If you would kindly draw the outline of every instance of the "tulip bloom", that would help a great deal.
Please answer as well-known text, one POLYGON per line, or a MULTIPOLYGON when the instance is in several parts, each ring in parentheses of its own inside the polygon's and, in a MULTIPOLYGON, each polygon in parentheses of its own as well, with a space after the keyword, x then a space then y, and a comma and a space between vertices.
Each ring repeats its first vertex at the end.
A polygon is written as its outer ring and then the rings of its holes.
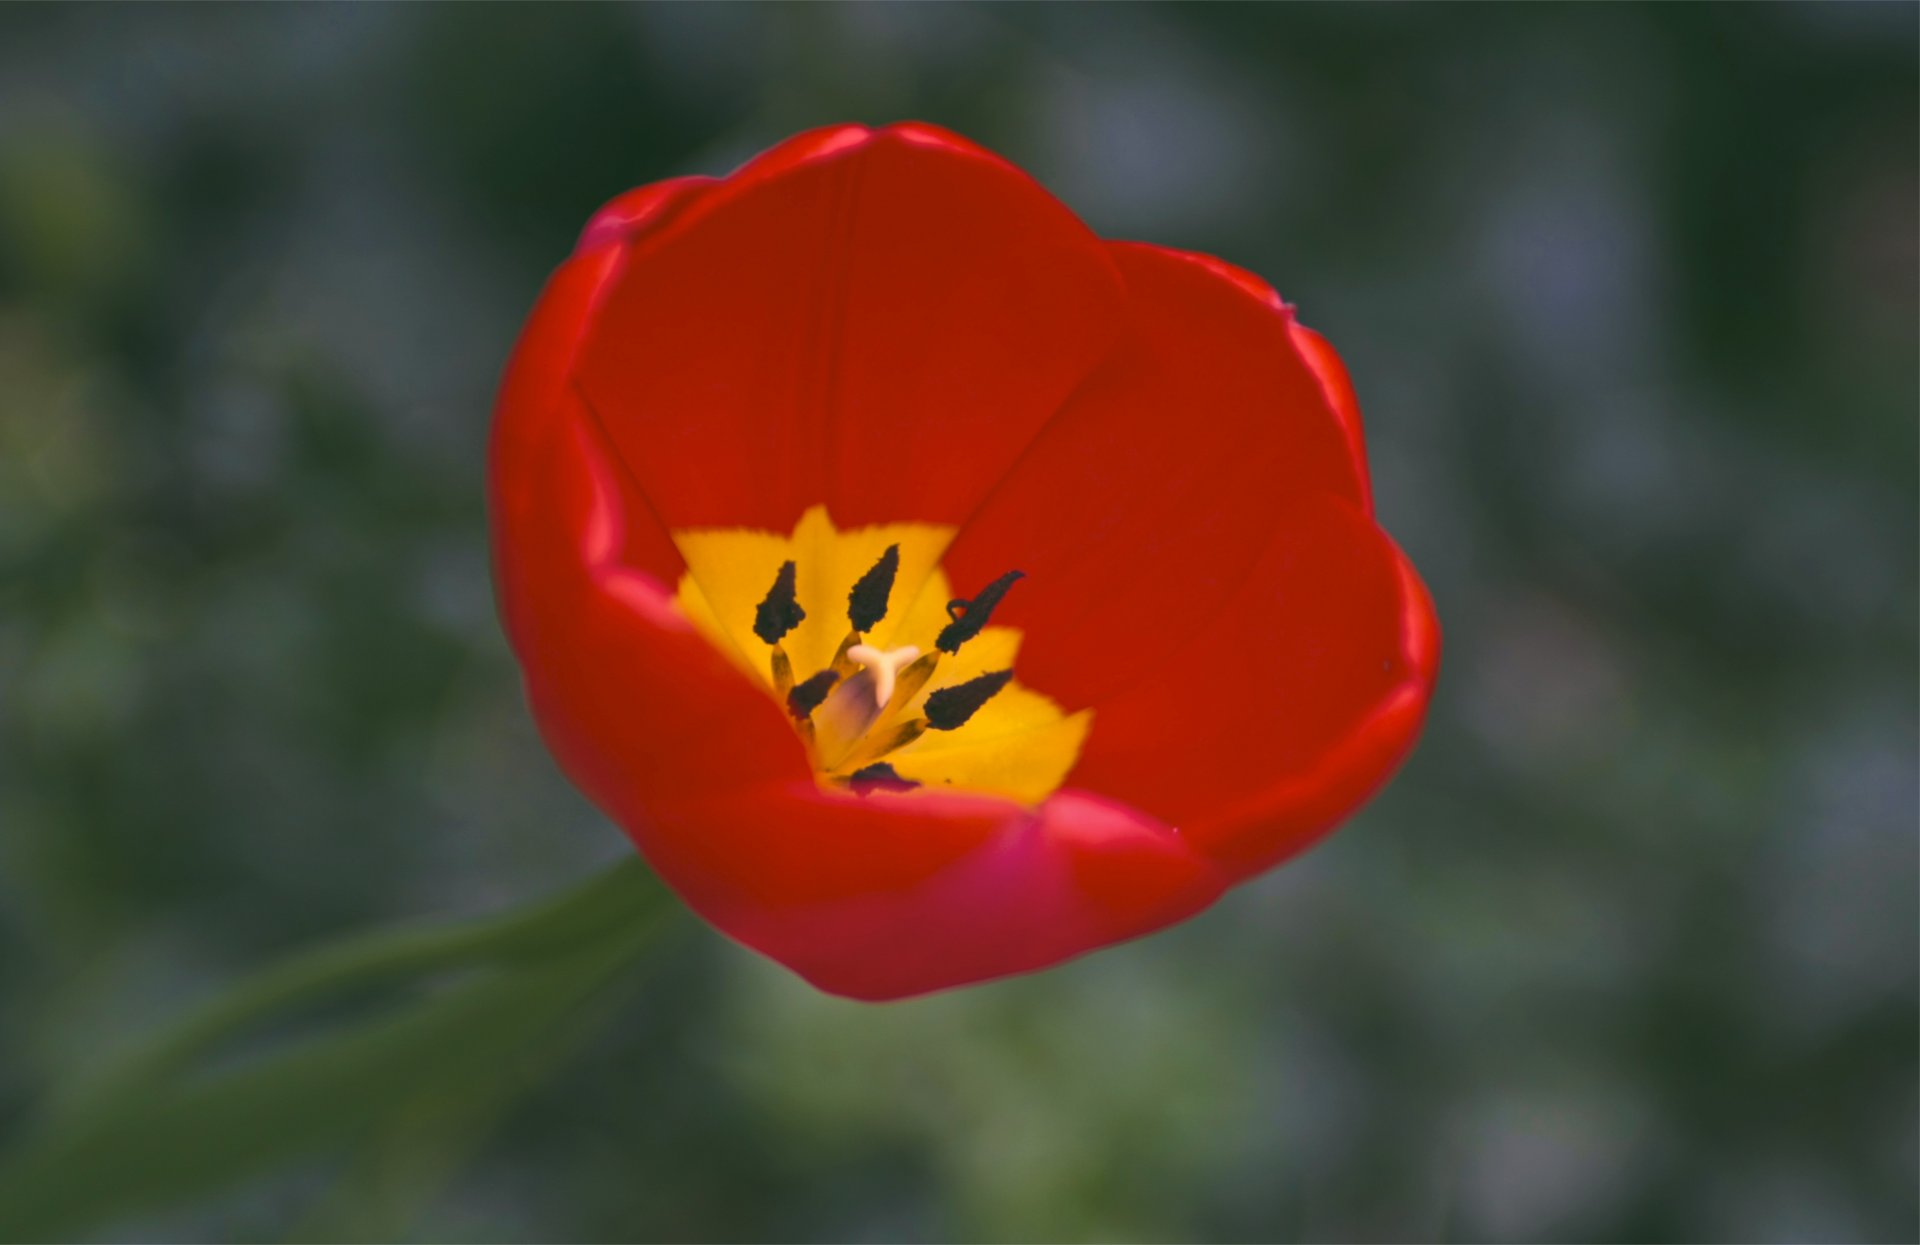
POLYGON ((1337 355, 1260 279, 1205 255, 1100 239, 1026 175, 991 153, 929 125, 827 128, 790 139, 724 179, 679 178, 629 192, 598 213, 533 310, 502 384, 491 452, 491 509, 500 607, 543 735, 563 767, 690 905, 724 932, 838 995, 885 1000, 1036 969, 1179 921, 1324 835, 1377 789, 1413 745, 1437 671, 1438 634, 1428 593, 1374 518, 1358 406, 1337 355))

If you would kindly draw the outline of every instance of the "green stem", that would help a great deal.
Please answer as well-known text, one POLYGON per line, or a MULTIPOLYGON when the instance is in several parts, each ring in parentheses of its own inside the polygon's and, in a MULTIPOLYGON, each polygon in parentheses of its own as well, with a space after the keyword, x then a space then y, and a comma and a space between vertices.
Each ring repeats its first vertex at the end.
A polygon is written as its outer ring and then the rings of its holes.
POLYGON ((267 969, 214 998, 87 1077, 56 1106, 56 1113, 73 1112, 142 1083, 161 1079, 262 1020, 380 984, 454 968, 548 954, 640 917, 664 892, 643 862, 633 859, 618 864, 573 889, 522 910, 435 927, 382 931, 313 951, 267 969))
POLYGON ((403 1219, 482 1137, 538 1072, 539 1051, 556 1051, 578 1035, 597 999, 608 1000, 655 938, 673 910, 664 889, 637 860, 616 867, 569 893, 518 913, 448 926, 365 937, 271 968, 160 1032, 54 1110, 0 1164, 0 1240, 59 1238, 138 1213, 205 1197, 302 1158, 345 1151, 387 1155, 337 1213, 403 1219), (439 989, 407 992, 388 1005, 311 1031, 287 1035, 239 1060, 195 1068, 194 1061, 252 1027, 353 990, 456 968, 477 970, 439 989))

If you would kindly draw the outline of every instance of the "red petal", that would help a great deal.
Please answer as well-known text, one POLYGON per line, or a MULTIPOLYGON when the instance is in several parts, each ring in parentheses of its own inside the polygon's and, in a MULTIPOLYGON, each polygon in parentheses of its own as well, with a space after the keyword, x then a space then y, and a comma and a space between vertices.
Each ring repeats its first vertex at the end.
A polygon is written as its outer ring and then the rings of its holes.
POLYGON ((1340 424, 1361 489, 1361 497, 1365 513, 1372 515, 1371 485, 1366 454, 1361 412, 1346 367, 1332 347, 1320 334, 1296 321, 1291 326, 1291 334, 1296 346, 1317 377, 1329 404, 1340 424))
POLYGON ((1328 405, 1340 425, 1348 445, 1350 461, 1359 482, 1364 509, 1371 516, 1372 508, 1361 413, 1346 368, 1330 344, 1319 334, 1292 319, 1293 310, 1262 277, 1213 256, 1170 248, 1153 248, 1206 268, 1242 288, 1258 301, 1288 317, 1291 340, 1320 383, 1328 405))
MULTIPOLYGON (((552 275, 525 326, 505 374, 497 402, 489 454, 490 496, 497 562, 504 573, 518 528, 547 521, 534 494, 554 483, 541 468, 568 421, 582 416, 573 387, 573 375, 587 327, 623 261, 625 248, 668 220, 675 208, 695 198, 708 179, 682 178, 630 191, 602 209, 589 224, 574 255, 552 275)), ((633 525, 627 543, 631 564, 671 583, 684 567, 677 550, 655 523, 633 525)), ((503 601, 521 596, 502 581, 503 601)))
POLYGON ((738 525, 785 531, 806 506, 825 501, 837 523, 963 519, 1112 342, 1121 294, 1105 249, 1068 211, 1012 165, 929 126, 871 132, 845 127, 796 138, 701 194, 629 254, 591 326, 579 368, 579 382, 667 527, 738 525))
POLYGON ((626 192, 602 207, 583 229, 575 253, 585 252, 602 246, 631 244, 663 226, 677 209, 692 201, 699 191, 716 183, 711 177, 688 176, 655 183, 626 192))
POLYGON ((610 813, 643 814, 653 803, 694 798, 752 783, 808 778, 811 770, 795 734, 765 692, 748 682, 673 606, 671 585, 642 567, 668 544, 647 512, 629 506, 630 494, 592 419, 568 392, 535 436, 517 443, 514 454, 496 459, 495 547, 503 621, 525 673, 528 696, 550 747, 576 782, 610 813))
POLYGON ((1094 727, 1069 783, 1114 796, 1183 829, 1184 836, 1238 875, 1259 871, 1329 830, 1385 779, 1413 743, 1429 696, 1438 661, 1438 631, 1425 590, 1396 548, 1351 502, 1323 494, 1296 498, 1275 516, 1278 532, 1222 609, 1191 633, 1186 644, 1128 688, 1096 708, 1094 727))
POLYGON ((1364 485, 1319 380, 1294 347, 1290 315, 1271 290, 1215 261, 1150 247, 1118 244, 1112 248, 1129 292, 1130 335, 1115 356, 1077 391, 956 540, 946 559, 954 590, 965 595, 1011 567, 1029 573, 995 617, 1025 630, 1020 666, 1022 680, 1074 707, 1096 702, 1122 683, 1160 665, 1175 645, 1218 608, 1267 545, 1283 500, 1304 490, 1327 491, 1365 505, 1364 485))
POLYGON ((625 195, 594 218, 577 253, 552 277, 524 331, 502 384, 490 452, 490 499, 497 588, 505 627, 523 667, 530 701, 552 750, 583 789, 605 807, 630 806, 636 791, 654 800, 683 799, 744 783, 809 774, 800 743, 763 693, 749 684, 671 604, 672 588, 684 566, 677 550, 648 509, 571 382, 583 334, 629 247, 701 191, 698 180, 685 179, 625 195))
POLYGON ((794 969, 825 991, 866 1000, 892 999, 1038 969, 1183 919, 1214 902, 1226 877, 1164 827, 1121 806, 1077 793, 1063 793, 1032 812, 999 801, 919 794, 842 797, 809 785, 749 792, 669 810, 642 841, 660 845, 648 855, 704 916, 733 937, 794 969), (758 848, 759 885, 740 885, 741 849, 758 848), (734 850, 705 850, 715 835, 730 837, 734 850), (741 841, 741 827, 756 828, 757 844, 741 841), (702 868, 688 869, 690 851, 703 855, 702 868))

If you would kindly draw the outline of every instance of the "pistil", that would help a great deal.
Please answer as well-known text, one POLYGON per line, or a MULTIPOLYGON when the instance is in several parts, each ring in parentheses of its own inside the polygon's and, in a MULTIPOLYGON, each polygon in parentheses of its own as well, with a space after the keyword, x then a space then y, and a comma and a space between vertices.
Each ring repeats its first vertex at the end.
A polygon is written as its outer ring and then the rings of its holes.
POLYGON ((873 674, 873 686, 876 708, 884 709, 895 693, 897 675, 900 669, 921 656, 918 646, 909 645, 886 651, 864 643, 849 647, 846 652, 847 658, 865 668, 873 674))

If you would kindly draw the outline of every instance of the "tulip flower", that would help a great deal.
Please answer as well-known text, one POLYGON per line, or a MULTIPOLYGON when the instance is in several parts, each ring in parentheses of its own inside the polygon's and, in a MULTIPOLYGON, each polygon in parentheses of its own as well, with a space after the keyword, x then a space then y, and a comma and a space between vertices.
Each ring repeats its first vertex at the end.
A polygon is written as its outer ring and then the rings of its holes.
POLYGON ((498 402, 490 466, 498 597, 532 710, 557 761, 683 899, 714 926, 833 993, 877 1001, 1035 970, 1182 920, 1326 834, 1377 790, 1413 746, 1436 675, 1439 636, 1427 591, 1374 519, 1359 411, 1341 361, 1261 279, 1208 256, 1099 238, 1022 171, 964 139, 924 124, 832 127, 791 138, 724 179, 672 179, 624 194, 595 216, 538 301, 511 360, 498 402))

